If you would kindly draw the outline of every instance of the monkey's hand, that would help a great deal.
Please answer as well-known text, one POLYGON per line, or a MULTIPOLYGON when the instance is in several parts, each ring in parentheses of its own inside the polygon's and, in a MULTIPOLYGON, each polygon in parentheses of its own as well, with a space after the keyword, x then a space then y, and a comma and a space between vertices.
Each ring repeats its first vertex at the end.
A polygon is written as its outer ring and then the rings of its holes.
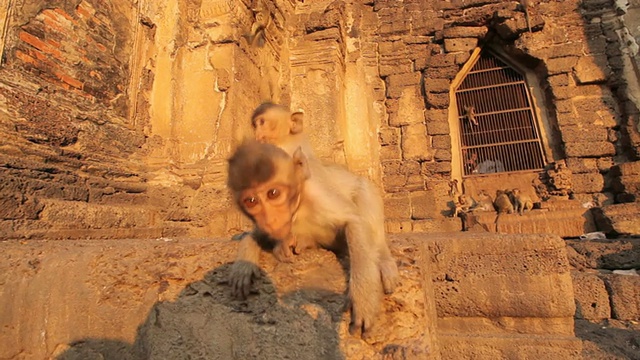
POLYGON ((381 261, 379 266, 383 288, 385 294, 389 294, 393 293, 399 282, 399 275, 397 265, 393 259, 390 259, 381 261))
POLYGON ((291 247, 296 245, 288 241, 283 242, 279 240, 273 249, 273 254, 279 262, 291 263, 293 255, 291 247))
POLYGON ((232 290, 232 294, 235 298, 243 300, 247 298, 251 290, 254 280, 260 277, 260 271, 257 265, 247 261, 239 260, 234 262, 230 269, 229 280, 232 290))

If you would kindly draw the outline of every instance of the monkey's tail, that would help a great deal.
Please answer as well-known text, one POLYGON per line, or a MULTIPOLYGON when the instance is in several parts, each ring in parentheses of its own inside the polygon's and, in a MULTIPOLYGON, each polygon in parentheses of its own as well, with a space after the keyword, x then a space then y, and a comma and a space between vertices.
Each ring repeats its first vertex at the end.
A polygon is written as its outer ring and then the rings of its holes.
POLYGON ((494 222, 495 226, 495 232, 498 233, 499 231, 499 223, 500 217, 502 213, 500 212, 499 211, 494 222))

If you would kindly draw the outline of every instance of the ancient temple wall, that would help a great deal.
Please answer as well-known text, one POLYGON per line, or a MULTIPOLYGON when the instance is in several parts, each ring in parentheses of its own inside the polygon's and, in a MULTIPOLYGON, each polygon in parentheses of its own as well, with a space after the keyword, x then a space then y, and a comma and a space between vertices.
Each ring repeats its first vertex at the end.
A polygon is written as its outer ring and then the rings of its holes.
POLYGON ((248 226, 233 209, 225 185, 225 158, 242 138, 251 134, 249 114, 261 101, 272 100, 304 111, 308 133, 319 157, 343 164, 376 182, 384 192, 388 232, 458 230, 458 220, 445 218, 449 211, 448 181, 460 178, 460 152, 454 123, 459 115, 452 107, 452 86, 475 50, 488 43, 526 70, 543 123, 546 163, 564 160, 572 173, 573 191, 579 202, 613 203, 616 192, 609 175, 610 166, 638 158, 637 37, 634 16, 639 4, 595 1, 536 2, 528 9, 530 33, 522 5, 497 1, 466 2, 392 1, 352 2, 330 1, 299 2, 293 1, 204 0, 196 2, 113 1, 107 6, 88 0, 68 2, 0 2, 1 97, 0 130, 7 140, 0 153, 5 158, 3 199, 11 210, 2 215, 4 237, 79 237, 196 236, 227 235, 248 226), (263 46, 250 45, 246 35, 262 11, 270 18, 263 46), (109 219, 94 225, 94 218, 109 219))
MULTIPOLYGON (((546 163, 564 160, 573 174, 573 194, 582 203, 593 201, 602 204, 613 203, 614 196, 610 186, 608 173, 611 165, 634 159, 637 148, 633 126, 637 117, 631 89, 638 76, 629 74, 630 45, 619 35, 628 32, 617 15, 618 5, 575 1, 556 2, 536 2, 527 9, 531 33, 528 28, 524 8, 518 4, 497 1, 477 2, 376 1, 372 4, 376 17, 372 20, 378 27, 372 37, 378 44, 380 78, 385 80, 387 121, 380 129, 380 154, 384 187, 387 193, 388 231, 430 230, 447 211, 447 182, 460 176, 460 156, 452 121, 458 121, 457 110, 452 108, 453 79, 460 74, 474 50, 489 44, 498 49, 529 74, 530 89, 537 94, 538 113, 545 121, 540 124, 545 131, 546 163)), ((529 179, 519 187, 529 187, 529 179)), ((440 223, 438 228, 446 229, 448 225, 440 223)))

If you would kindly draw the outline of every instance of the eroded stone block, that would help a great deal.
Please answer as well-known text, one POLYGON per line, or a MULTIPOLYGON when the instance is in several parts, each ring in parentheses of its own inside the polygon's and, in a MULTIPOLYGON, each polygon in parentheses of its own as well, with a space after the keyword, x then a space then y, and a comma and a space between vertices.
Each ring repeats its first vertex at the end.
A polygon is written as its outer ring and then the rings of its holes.
POLYGON ((596 274, 572 271, 571 274, 576 304, 576 318, 597 321, 610 318, 611 314, 611 309, 609 303, 609 296, 605 287, 604 281, 596 274))

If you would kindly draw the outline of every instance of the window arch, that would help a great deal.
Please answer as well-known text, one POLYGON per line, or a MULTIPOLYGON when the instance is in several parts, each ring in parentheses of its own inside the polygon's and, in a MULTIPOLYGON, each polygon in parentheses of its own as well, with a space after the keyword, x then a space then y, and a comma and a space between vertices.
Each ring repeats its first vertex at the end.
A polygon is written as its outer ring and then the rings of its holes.
POLYGON ((458 114, 461 163, 463 178, 483 174, 538 170, 543 168, 545 164, 542 142, 532 98, 524 74, 487 48, 484 48, 455 90, 455 96, 458 114))

